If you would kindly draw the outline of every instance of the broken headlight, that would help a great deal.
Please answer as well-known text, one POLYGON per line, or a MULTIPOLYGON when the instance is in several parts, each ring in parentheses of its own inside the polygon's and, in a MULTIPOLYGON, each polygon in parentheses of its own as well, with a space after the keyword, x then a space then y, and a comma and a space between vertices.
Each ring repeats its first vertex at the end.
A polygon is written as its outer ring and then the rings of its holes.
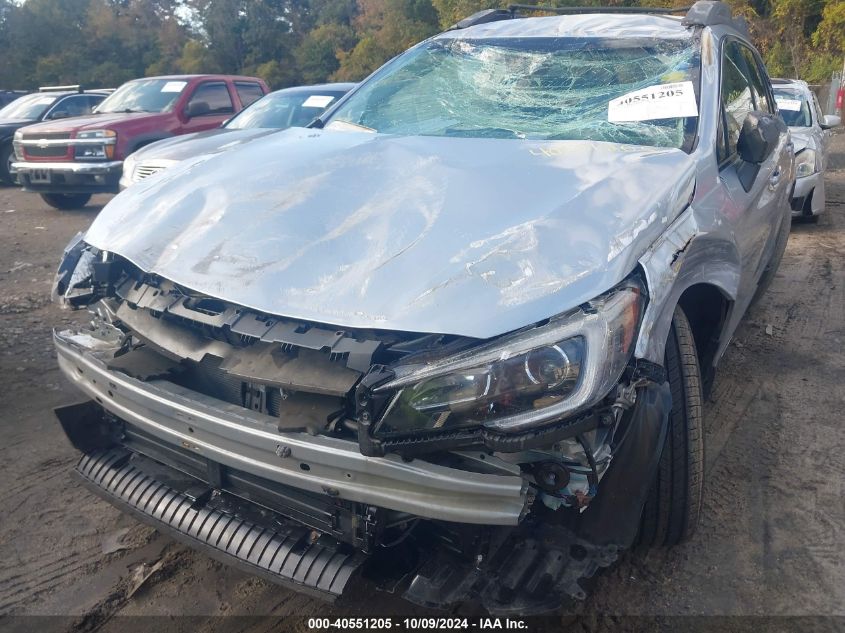
POLYGON ((618 381, 631 355, 641 315, 643 299, 641 286, 636 281, 629 282, 575 310, 550 320, 546 324, 512 334, 434 363, 395 368, 396 378, 376 390, 396 392, 374 430, 376 437, 483 426, 503 432, 516 432, 557 420, 590 407, 606 396, 618 381))

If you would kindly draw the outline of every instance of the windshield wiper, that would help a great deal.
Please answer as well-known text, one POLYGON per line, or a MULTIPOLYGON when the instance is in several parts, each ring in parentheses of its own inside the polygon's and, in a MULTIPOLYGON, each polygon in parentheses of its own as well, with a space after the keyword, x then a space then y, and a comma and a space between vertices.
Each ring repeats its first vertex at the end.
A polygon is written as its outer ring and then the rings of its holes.
POLYGON ((125 114, 134 113, 148 113, 151 111, 147 110, 126 108, 124 109, 104 111, 100 111, 96 112, 97 114, 110 113, 127 113, 125 114))

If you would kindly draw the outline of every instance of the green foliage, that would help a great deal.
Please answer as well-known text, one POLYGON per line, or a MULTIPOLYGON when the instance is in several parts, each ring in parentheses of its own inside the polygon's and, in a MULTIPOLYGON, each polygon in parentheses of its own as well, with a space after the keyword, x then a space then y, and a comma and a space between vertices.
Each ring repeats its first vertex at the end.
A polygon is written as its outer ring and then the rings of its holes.
MULTIPOLYGON (((408 47, 482 9, 507 7, 512 0, 0 0, 0 88, 30 88, 53 83, 81 83, 94 86, 115 86, 134 77, 156 74, 218 72, 256 74, 276 87, 333 80, 359 80, 408 47)), ((753 38, 773 76, 800 77, 813 82, 825 81, 841 66, 845 48, 845 0, 728 0, 735 12, 747 18, 753 38)), ((614 4, 645 6, 686 5, 689 0, 522 0, 527 3, 558 6, 614 4)))

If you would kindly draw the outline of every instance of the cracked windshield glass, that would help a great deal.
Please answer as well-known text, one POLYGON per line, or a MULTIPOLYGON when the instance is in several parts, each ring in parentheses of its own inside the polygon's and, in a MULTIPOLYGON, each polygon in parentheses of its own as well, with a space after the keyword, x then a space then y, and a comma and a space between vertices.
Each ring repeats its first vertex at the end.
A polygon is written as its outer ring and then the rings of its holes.
POLYGON ((605 40, 596 38, 448 39, 427 42, 393 62, 333 114, 327 129, 359 129, 388 134, 512 139, 566 140, 588 140, 662 147, 688 148, 695 134, 698 111, 699 44, 692 40, 605 40))

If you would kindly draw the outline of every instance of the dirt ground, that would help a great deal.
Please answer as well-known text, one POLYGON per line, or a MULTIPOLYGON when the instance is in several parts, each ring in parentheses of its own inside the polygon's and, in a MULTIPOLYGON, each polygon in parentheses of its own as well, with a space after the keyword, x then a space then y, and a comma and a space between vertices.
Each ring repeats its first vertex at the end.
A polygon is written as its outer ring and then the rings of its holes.
MULTIPOLYGON (((707 483, 703 523, 690 543, 671 549, 629 555, 598 579, 591 598, 564 621, 569 630, 593 631, 638 626, 628 616, 728 615, 845 615, 845 433, 842 428, 845 372, 845 136, 836 137, 832 151, 827 211, 818 225, 795 224, 780 271, 768 294, 747 316, 723 362, 707 410, 707 483)), ((52 407, 81 399, 59 375, 50 339, 50 329, 85 319, 85 314, 62 311, 49 302, 50 283, 62 248, 77 231, 84 230, 98 213, 99 205, 74 213, 49 209, 37 196, 6 188, 0 189, 0 473, 0 614, 63 614, 61 629, 122 631, 120 615, 144 614, 349 615, 353 616, 425 613, 362 582, 343 606, 329 606, 216 563, 139 524, 83 490, 69 475, 77 457, 54 422, 52 407)), ((239 629, 270 628, 264 621, 244 620, 239 629)), ((215 629, 214 619, 194 628, 215 629)), ((835 630, 845 619, 826 622, 835 630)))

